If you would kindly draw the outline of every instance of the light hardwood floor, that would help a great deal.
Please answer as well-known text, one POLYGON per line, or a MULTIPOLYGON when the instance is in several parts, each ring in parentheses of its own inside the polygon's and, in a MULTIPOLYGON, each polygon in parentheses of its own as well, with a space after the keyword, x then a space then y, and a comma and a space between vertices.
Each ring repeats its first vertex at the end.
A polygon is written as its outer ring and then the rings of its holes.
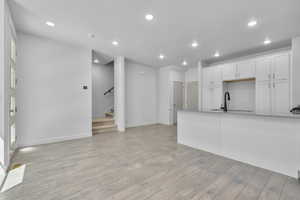
POLYGON ((219 200, 268 200, 291 200, 300 199, 300 187, 295 179, 252 166, 181 145, 176 144, 176 127, 157 125, 128 129, 124 134, 115 133, 99 134, 91 138, 77 140, 60 143, 38 146, 32 151, 17 152, 14 163, 27 163, 27 168, 23 184, 4 193, 0 194, 0 199, 19 200, 142 200, 180 200, 210 200, 214 199, 219 200))

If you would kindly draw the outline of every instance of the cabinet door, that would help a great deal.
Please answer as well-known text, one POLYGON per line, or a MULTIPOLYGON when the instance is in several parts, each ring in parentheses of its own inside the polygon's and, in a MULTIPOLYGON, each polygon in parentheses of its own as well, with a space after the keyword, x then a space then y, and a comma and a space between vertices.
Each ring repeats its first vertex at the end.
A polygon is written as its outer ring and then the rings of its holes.
POLYGON ((222 70, 223 78, 224 81, 231 80, 235 80, 236 78, 236 72, 237 74, 236 68, 236 64, 226 64, 222 66, 222 70))
POLYGON ((272 83, 272 110, 273 114, 289 114, 290 108, 290 98, 289 81, 276 81, 272 83))
POLYGON ((213 82, 215 86, 218 85, 220 85, 222 82, 222 71, 221 66, 215 66, 211 67, 211 75, 213 82))
POLYGON ((284 54, 276 56, 275 56, 273 60, 273 71, 272 78, 275 80, 289 80, 290 68, 290 58, 289 54, 284 54))
POLYGON ((271 104, 271 83, 269 82, 257 82, 256 85, 256 113, 259 114, 271 114, 272 109, 271 104))
POLYGON ((271 70, 272 58, 270 57, 262 59, 258 60, 257 59, 256 66, 256 81, 260 82, 263 81, 270 81, 271 77, 271 70))
POLYGON ((222 104, 222 99, 223 93, 222 95, 223 91, 222 93, 223 90, 221 86, 218 86, 214 88, 213 87, 212 96, 211 102, 213 102, 212 109, 220 109, 222 104))
POLYGON ((218 66, 214 66, 210 67, 207 67, 203 69, 203 82, 205 87, 213 88, 216 85, 220 85, 222 83, 222 79, 221 68, 218 66))
POLYGON ((239 79, 254 78, 255 76, 255 65, 254 61, 243 61, 245 62, 241 62, 237 63, 237 78, 239 79))
POLYGON ((207 87, 203 88, 203 110, 209 111, 215 109, 220 109, 222 102, 222 88, 220 85, 219 87, 209 88, 207 87))
POLYGON ((203 100, 202 105, 203 110, 210 110, 210 103, 211 89, 210 89, 207 87, 203 87, 202 90, 202 102, 203 100))

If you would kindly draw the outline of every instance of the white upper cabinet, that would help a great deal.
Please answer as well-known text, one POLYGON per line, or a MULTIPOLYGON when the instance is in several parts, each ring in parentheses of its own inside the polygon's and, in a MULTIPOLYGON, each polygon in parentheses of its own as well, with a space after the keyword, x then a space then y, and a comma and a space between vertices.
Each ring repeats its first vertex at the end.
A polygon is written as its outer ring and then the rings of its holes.
POLYGON ((286 54, 279 55, 274 57, 273 62, 273 71, 272 75, 274 80, 287 80, 289 79, 290 69, 290 57, 288 53, 286 54))
POLYGON ((216 85, 220 85, 222 81, 222 72, 220 66, 213 66, 211 67, 207 67, 203 68, 203 81, 204 87, 214 87, 216 85))
POLYGON ((236 79, 237 69, 236 64, 234 63, 232 64, 224 64, 222 67, 223 80, 225 81, 234 80, 236 79))
POLYGON ((254 78, 255 76, 255 62, 251 60, 247 61, 245 61, 237 63, 236 68, 237 66, 236 79, 241 79, 254 78))
POLYGON ((272 59, 271 57, 267 57, 267 58, 260 59, 256 61, 256 81, 270 81, 271 77, 271 69, 272 59))
POLYGON ((236 63, 224 64, 222 67, 223 79, 224 81, 237 80, 241 79, 254 78, 255 76, 255 62, 251 60, 246 60, 248 61, 243 61, 236 63))
POLYGON ((215 66, 211 68, 213 69, 212 70, 211 73, 213 74, 212 77, 213 80, 215 85, 218 85, 222 83, 222 70, 221 66, 215 66))
POLYGON ((228 63, 218 66, 207 67, 203 69, 203 93, 204 109, 217 109, 221 106, 223 98, 223 81, 242 80, 244 79, 255 78, 256 86, 255 96, 256 102, 256 112, 259 114, 266 114, 281 115, 288 114, 291 106, 290 77, 290 67, 291 63, 290 58, 290 52, 283 52, 274 54, 237 62, 233 63, 228 63))

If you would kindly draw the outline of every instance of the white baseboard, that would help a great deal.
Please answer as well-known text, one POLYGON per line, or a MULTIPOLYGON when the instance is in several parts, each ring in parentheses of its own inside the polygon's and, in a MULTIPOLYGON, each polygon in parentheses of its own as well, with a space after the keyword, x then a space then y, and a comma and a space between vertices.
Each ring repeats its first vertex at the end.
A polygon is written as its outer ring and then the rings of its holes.
POLYGON ((158 123, 156 122, 145 122, 143 123, 138 123, 126 124, 126 128, 132 128, 141 126, 154 125, 158 123))
POLYGON ((78 139, 90 137, 92 136, 92 132, 88 132, 90 133, 77 134, 77 135, 64 136, 60 137, 46 138, 36 140, 26 141, 22 141, 18 143, 18 147, 26 147, 31 146, 44 144, 55 143, 65 141, 78 139))

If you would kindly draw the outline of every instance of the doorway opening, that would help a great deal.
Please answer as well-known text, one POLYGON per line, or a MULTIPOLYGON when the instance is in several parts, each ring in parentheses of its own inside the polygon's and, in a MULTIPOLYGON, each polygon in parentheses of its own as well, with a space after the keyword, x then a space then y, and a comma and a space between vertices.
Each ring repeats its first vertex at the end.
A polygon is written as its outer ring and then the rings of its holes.
POLYGON ((113 57, 107 56, 100 52, 92 51, 92 113, 93 121, 92 127, 93 135, 100 133, 106 132, 117 131, 114 118, 115 114, 114 101, 114 61, 113 57))
POLYGON ((173 111, 172 116, 174 126, 175 125, 177 125, 177 113, 178 111, 183 109, 184 95, 184 83, 179 81, 174 81, 173 84, 173 111))

